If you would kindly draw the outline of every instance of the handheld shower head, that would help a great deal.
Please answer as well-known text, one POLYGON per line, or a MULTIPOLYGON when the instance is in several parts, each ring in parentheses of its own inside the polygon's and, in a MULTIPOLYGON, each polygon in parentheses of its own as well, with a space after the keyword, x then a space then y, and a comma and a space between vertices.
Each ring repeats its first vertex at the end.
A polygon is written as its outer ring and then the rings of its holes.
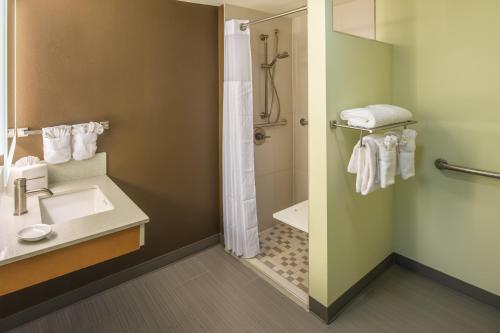
POLYGON ((288 57, 289 57, 289 53, 287 51, 283 51, 285 52, 278 53, 271 62, 268 66, 271 67, 273 67, 279 58, 280 59, 284 59, 288 57))
POLYGON ((276 57, 276 58, 280 59, 284 59, 288 57, 289 57, 289 53, 287 51, 283 51, 285 52, 278 53, 276 57))

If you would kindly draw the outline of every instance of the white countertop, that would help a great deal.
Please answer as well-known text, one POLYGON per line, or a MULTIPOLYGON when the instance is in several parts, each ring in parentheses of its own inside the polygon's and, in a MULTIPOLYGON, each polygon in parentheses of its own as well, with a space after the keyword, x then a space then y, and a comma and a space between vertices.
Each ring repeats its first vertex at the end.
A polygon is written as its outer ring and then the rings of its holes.
POLYGON ((20 216, 13 216, 14 207, 13 198, 1 194, 0 201, 0 266, 72 245, 107 235, 149 222, 148 216, 107 176, 100 176, 50 185, 50 188, 55 194, 70 191, 88 188, 97 185, 114 206, 113 210, 73 220, 52 225, 53 232, 49 238, 38 242, 31 243, 18 240, 17 233, 20 229, 33 224, 42 223, 39 205, 39 196, 28 196, 27 201, 28 214, 20 216))

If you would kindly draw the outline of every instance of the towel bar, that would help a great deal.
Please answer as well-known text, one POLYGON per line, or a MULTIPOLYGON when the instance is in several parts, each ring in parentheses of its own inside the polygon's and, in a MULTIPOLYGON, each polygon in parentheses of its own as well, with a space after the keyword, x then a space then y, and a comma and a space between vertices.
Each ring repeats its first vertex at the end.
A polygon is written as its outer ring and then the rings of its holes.
POLYGON ((380 131, 392 129, 402 127, 406 129, 409 125, 417 124, 418 122, 413 120, 402 122, 381 126, 372 128, 368 128, 353 126, 346 124, 341 123, 336 120, 332 120, 330 123, 330 129, 344 128, 356 130, 360 130, 360 143, 363 147, 363 138, 365 132, 372 134, 378 131, 380 131))
POLYGON ((330 128, 333 129, 340 128, 344 128, 363 131, 371 134, 376 132, 379 131, 397 128, 400 127, 406 127, 410 125, 417 124, 418 122, 413 120, 386 125, 372 128, 367 128, 355 126, 351 126, 346 124, 343 124, 335 120, 331 120, 333 121, 330 121, 330 128))
MULTIPOLYGON (((43 130, 39 129, 35 130, 31 130, 28 128, 17 128, 17 137, 23 137, 35 135, 41 135, 43 130)), ((102 122, 98 122, 103 126, 104 130, 109 130, 110 126, 109 121, 100 121, 102 122)), ((14 129, 9 129, 8 132, 8 136, 9 138, 13 138, 14 134, 14 129)))
POLYGON ((499 179, 500 179, 500 173, 482 170, 449 164, 445 159, 437 159, 434 164, 435 164, 436 168, 440 170, 449 170, 463 173, 481 176, 490 178, 499 179))

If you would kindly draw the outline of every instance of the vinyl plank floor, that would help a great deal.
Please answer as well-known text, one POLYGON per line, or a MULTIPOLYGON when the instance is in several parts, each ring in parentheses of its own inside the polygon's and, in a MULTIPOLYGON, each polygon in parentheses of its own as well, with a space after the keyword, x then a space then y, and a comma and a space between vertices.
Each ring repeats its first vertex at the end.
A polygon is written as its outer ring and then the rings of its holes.
POLYGON ((15 333, 104 332, 108 333, 119 332, 268 332, 272 333, 289 332, 325 333, 366 332, 500 332, 500 311, 396 266, 390 268, 350 303, 335 322, 328 326, 284 296, 219 246, 215 246, 197 254, 64 308, 11 331, 15 333))
POLYGON ((465 295, 438 284, 429 279, 413 273, 394 265, 362 292, 363 293, 350 303, 334 323, 329 326, 328 333, 340 332, 443 332, 500 332, 500 311, 490 306, 477 301, 465 295))

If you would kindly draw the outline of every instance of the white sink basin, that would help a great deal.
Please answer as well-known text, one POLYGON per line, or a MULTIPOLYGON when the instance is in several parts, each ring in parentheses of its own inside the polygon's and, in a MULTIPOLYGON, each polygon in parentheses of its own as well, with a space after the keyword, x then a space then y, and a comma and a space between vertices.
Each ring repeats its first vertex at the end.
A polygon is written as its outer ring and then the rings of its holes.
POLYGON ((40 201, 40 206, 42 221, 45 224, 55 224, 65 222, 84 217, 108 211, 113 210, 114 206, 112 204, 97 186, 70 192, 57 194, 53 196, 41 198, 40 201))

